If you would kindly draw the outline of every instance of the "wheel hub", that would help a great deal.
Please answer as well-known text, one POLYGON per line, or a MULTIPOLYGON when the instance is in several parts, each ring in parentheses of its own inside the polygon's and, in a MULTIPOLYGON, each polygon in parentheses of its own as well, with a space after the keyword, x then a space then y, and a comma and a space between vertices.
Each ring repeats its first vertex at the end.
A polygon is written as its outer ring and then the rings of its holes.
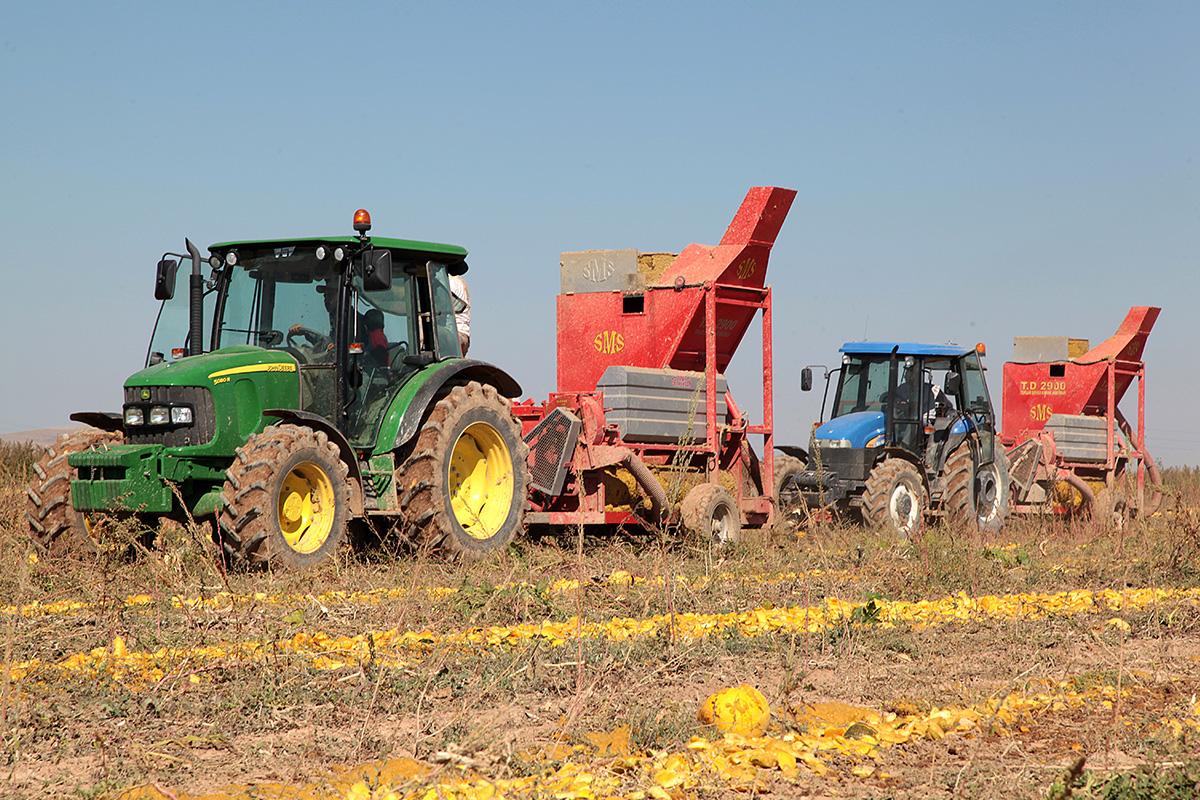
POLYGON ((712 539, 718 543, 726 543, 730 538, 730 531, 732 526, 729 511, 726 507, 720 506, 714 513, 710 523, 710 528, 712 539))
POLYGON ((899 530, 907 533, 916 525, 919 511, 919 504, 911 489, 906 485, 901 484, 895 487, 890 500, 889 508, 893 521, 899 530))
POLYGON ((310 553, 319 549, 331 533, 334 516, 334 494, 331 478, 315 464, 307 462, 293 468, 284 478, 278 501, 278 521, 282 534, 290 547, 300 553, 310 553))
POLYGON ((448 486, 451 506, 458 524, 473 538, 486 540, 500 531, 510 512, 514 482, 511 455, 499 432, 489 424, 479 422, 468 426, 454 443, 448 466, 448 486))

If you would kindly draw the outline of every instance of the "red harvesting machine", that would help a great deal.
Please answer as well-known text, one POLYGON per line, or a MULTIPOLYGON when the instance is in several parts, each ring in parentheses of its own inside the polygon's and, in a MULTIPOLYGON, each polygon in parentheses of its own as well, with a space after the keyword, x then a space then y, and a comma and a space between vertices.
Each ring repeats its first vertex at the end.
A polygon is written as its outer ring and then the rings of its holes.
POLYGON ((1122 519, 1127 515, 1152 513, 1161 501, 1159 469, 1145 447, 1145 364, 1141 359, 1146 340, 1160 312, 1159 307, 1133 307, 1113 336, 1090 350, 1086 340, 1057 337, 1020 337, 1014 340, 1014 360, 1003 365, 1003 441, 1008 448, 1014 512, 1060 511, 1089 511, 1122 519), (1137 406, 1135 429, 1118 406, 1136 378, 1137 406), (1152 485, 1147 499, 1147 474, 1152 485))
POLYGON ((772 397, 772 294, 764 280, 770 252, 796 194, 792 190, 770 187, 752 187, 717 247, 692 244, 676 256, 623 249, 562 254, 561 291, 557 298, 557 391, 541 406, 530 400, 513 406, 530 446, 531 506, 526 523, 557 526, 632 525, 651 527, 678 521, 707 539, 734 540, 742 526, 768 525, 774 517, 775 473, 772 397), (757 313, 762 312, 762 424, 751 424, 726 388, 724 372, 757 313), (765 437, 762 459, 749 442, 752 434, 765 437))

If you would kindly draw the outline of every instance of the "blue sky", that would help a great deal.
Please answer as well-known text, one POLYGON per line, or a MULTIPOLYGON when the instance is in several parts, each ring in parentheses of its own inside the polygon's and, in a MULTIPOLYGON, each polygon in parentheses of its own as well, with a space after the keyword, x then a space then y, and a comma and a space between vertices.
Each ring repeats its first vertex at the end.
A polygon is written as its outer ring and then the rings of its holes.
MULTIPOLYGON (((1014 336, 1059 335, 1104 340, 1133 304, 1164 307, 1146 350, 1148 444, 1167 464, 1200 464, 1200 422, 1196 419, 1200 227, 1200 47, 1200 5, 1193 3, 312 3, 61 3, 52 1, 9 8, 0 35, 0 241, 2 247, 0 433, 64 424, 74 410, 117 410, 123 378, 141 366, 156 309, 151 287, 154 263, 164 251, 234 239, 348 233, 355 208, 369 208, 378 234, 456 243, 470 249, 474 355, 505 367, 540 401, 555 387, 554 308, 560 251, 601 248, 679 251, 692 241, 715 245, 750 185, 783 185, 799 192, 772 256, 767 280, 775 289, 776 423, 781 442, 805 443, 821 399, 798 392, 798 372, 805 363, 832 363, 842 341, 867 337, 988 344, 994 401, 1014 336)), ((730 370, 730 387, 745 411, 758 412, 759 361, 748 337, 730 370)))

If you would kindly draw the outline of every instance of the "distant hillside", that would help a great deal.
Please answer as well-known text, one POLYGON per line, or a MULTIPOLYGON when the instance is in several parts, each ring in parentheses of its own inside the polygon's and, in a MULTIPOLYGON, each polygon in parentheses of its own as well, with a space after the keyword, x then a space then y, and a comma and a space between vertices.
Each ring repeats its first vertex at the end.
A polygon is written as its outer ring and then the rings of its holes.
POLYGON ((62 426, 10 433, 0 433, 0 441, 17 443, 30 442, 43 446, 51 444, 62 434, 71 432, 85 426, 77 424, 71 424, 62 426))

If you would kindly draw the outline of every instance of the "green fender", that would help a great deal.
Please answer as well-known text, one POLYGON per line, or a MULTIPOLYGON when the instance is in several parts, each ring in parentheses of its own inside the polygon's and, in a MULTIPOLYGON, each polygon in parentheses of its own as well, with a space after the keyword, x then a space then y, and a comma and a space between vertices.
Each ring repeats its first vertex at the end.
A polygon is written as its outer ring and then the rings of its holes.
POLYGON ((429 366, 412 377, 394 397, 382 421, 373 456, 400 449, 416 435, 428 409, 448 383, 464 383, 471 380, 493 385, 502 396, 514 398, 521 394, 521 385, 501 369, 486 362, 470 359, 454 359, 429 366))
POLYGON ((325 432, 329 439, 338 447, 341 458, 348 466, 349 474, 358 496, 352 499, 352 506, 358 509, 362 508, 362 470, 355 452, 345 435, 327 418, 317 414, 293 409, 266 409, 264 415, 278 417, 280 422, 299 425, 325 432))

